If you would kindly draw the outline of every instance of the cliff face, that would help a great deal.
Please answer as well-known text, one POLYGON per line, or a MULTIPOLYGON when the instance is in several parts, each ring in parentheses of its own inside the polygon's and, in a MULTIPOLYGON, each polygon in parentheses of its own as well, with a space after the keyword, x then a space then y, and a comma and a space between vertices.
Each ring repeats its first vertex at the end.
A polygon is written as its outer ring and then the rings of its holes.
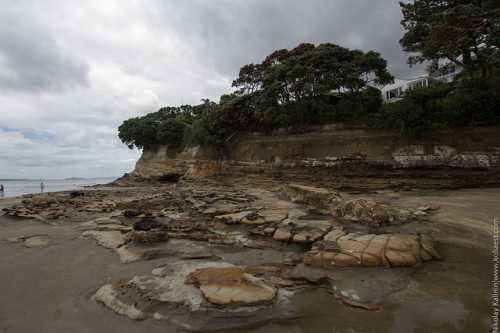
POLYGON ((231 177, 288 179, 331 183, 335 187, 362 187, 379 188, 396 186, 429 187, 452 187, 500 185, 500 128, 456 129, 436 132, 417 138, 408 138, 399 136, 393 133, 374 131, 358 128, 347 128, 337 125, 330 125, 319 128, 311 128, 310 132, 302 134, 280 134, 268 136, 254 134, 242 137, 223 162, 217 162, 209 151, 198 148, 192 148, 179 153, 169 152, 167 147, 161 147, 153 151, 145 151, 137 164, 133 174, 140 177, 158 177, 170 173, 181 173, 196 177, 202 177, 215 175, 231 177))

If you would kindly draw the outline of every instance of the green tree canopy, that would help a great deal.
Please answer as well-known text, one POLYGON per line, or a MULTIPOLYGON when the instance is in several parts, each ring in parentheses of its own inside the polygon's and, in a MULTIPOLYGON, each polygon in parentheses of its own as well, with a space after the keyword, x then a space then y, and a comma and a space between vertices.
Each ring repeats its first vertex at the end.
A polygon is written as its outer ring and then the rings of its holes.
POLYGON ((220 157, 224 155, 233 139, 240 133, 251 131, 268 131, 283 127, 294 128, 336 120, 350 120, 361 117, 372 111, 379 109, 381 102, 380 91, 368 85, 373 83, 380 84, 391 82, 393 78, 387 70, 387 62, 375 51, 364 52, 359 50, 352 50, 333 44, 322 44, 318 45, 303 43, 290 50, 283 49, 275 51, 268 56, 259 64, 249 64, 242 67, 233 85, 236 89, 234 93, 221 96, 219 104, 203 98, 201 104, 193 106, 165 107, 151 114, 127 120, 119 127, 119 138, 131 148, 147 149, 160 145, 167 145, 171 147, 181 147, 185 145, 200 145, 213 146, 220 157))
POLYGON ((245 65, 240 71, 239 77, 233 82, 233 86, 239 88, 238 93, 253 93, 257 91, 264 91, 264 95, 269 97, 274 96, 276 102, 280 104, 295 102, 314 97, 331 94, 333 92, 358 92, 370 83, 383 84, 392 82, 393 78, 387 70, 387 62, 375 51, 364 52, 359 50, 352 50, 330 43, 317 45, 304 43, 291 50, 282 49, 274 52, 264 59, 263 63, 245 65))
POLYGON ((403 15, 402 25, 406 31, 400 42, 406 52, 416 53, 409 58, 409 63, 413 64, 431 60, 446 59, 463 67, 468 71, 479 68, 485 73, 489 73, 492 65, 498 65, 500 61, 500 2, 496 0, 416 0, 409 3, 400 3, 403 15))
POLYGON ((131 149, 135 147, 140 149, 149 148, 159 145, 168 145, 172 147, 177 147, 183 144, 184 130, 201 114, 208 108, 214 107, 215 103, 205 100, 202 104, 194 106, 188 105, 184 105, 177 107, 163 107, 159 110, 141 117, 132 118, 123 122, 119 129, 119 138, 131 149))

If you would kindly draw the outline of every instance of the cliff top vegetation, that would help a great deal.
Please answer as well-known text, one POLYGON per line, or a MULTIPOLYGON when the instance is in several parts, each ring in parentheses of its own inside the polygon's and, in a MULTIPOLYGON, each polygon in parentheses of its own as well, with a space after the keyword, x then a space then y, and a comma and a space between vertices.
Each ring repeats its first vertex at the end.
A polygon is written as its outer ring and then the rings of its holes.
POLYGON ((241 132, 269 132, 279 128, 300 129, 310 125, 337 122, 364 123, 372 128, 393 130, 402 134, 411 135, 445 127, 495 125, 500 123, 500 12, 498 1, 463 0, 459 1, 416 0, 411 3, 401 3, 403 18, 401 23, 405 31, 400 43, 405 50, 411 52, 409 64, 446 59, 461 66, 465 70, 451 83, 437 83, 431 86, 412 90, 399 102, 383 105, 379 87, 394 80, 387 68, 387 62, 375 51, 352 50, 335 44, 327 43, 316 45, 305 42, 290 50, 282 49, 274 51, 260 63, 244 65, 233 83, 234 92, 220 97, 218 103, 204 98, 201 104, 193 106, 166 107, 142 117, 126 120, 119 128, 119 138, 131 148, 146 149, 161 145, 178 148, 191 145, 212 146, 222 155, 241 132))

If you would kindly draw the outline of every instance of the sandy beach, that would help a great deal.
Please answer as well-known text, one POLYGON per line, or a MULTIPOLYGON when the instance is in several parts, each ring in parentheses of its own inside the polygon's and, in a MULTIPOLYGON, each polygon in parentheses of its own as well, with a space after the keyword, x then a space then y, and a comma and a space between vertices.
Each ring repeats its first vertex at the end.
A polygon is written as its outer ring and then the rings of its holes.
MULTIPOLYGON (((104 284, 139 274, 146 274, 161 263, 161 259, 122 264, 113 252, 97 245, 93 240, 83 238, 73 223, 64 223, 54 226, 32 220, 0 216, 0 284, 2 288, 2 301, 0 307, 0 333, 34 332, 61 333, 72 332, 175 332, 179 329, 163 321, 148 320, 134 321, 118 315, 96 303, 92 298, 97 289, 104 284), (18 237, 41 234, 50 236, 49 246, 41 248, 27 248, 21 243, 11 243, 6 240, 18 237)), ((305 316, 299 319, 273 323, 235 332, 284 332, 290 329, 294 332, 331 332, 330 324, 338 328, 335 332, 347 332, 348 324, 359 328, 358 332, 376 332, 366 329, 377 321, 377 332, 400 332, 401 327, 421 327, 421 320, 428 326, 443 325, 441 332, 464 331, 474 328, 487 327, 488 292, 489 232, 493 216, 500 216, 500 208, 496 203, 500 195, 500 189, 474 189, 449 192, 439 191, 415 196, 413 192, 401 194, 380 194, 379 197, 403 204, 416 204, 432 202, 441 205, 441 211, 433 217, 439 249, 445 257, 444 261, 426 264, 417 276, 412 290, 404 291, 389 299, 382 312, 365 312, 361 310, 342 306, 321 294, 309 293, 322 307, 315 306, 319 317, 305 316), (447 306, 451 309, 446 314, 429 316, 429 311, 447 306), (472 293, 465 285, 478 287, 472 293), (477 275, 478 269, 482 269, 483 274, 477 275)), ((1 207, 17 203, 19 199, 0 200, 1 207)), ((312 301, 306 297, 304 304, 312 301)))

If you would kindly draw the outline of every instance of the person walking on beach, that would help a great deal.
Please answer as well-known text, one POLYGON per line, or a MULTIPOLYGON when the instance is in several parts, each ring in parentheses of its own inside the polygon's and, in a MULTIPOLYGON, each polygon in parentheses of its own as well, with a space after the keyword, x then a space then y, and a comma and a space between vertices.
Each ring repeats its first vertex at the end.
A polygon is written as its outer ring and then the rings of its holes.
POLYGON ((40 184, 40 188, 42 193, 44 192, 44 184, 42 181, 40 184))
POLYGON ((4 195, 4 185, 2 184, 0 184, 0 197, 3 197, 4 195))

